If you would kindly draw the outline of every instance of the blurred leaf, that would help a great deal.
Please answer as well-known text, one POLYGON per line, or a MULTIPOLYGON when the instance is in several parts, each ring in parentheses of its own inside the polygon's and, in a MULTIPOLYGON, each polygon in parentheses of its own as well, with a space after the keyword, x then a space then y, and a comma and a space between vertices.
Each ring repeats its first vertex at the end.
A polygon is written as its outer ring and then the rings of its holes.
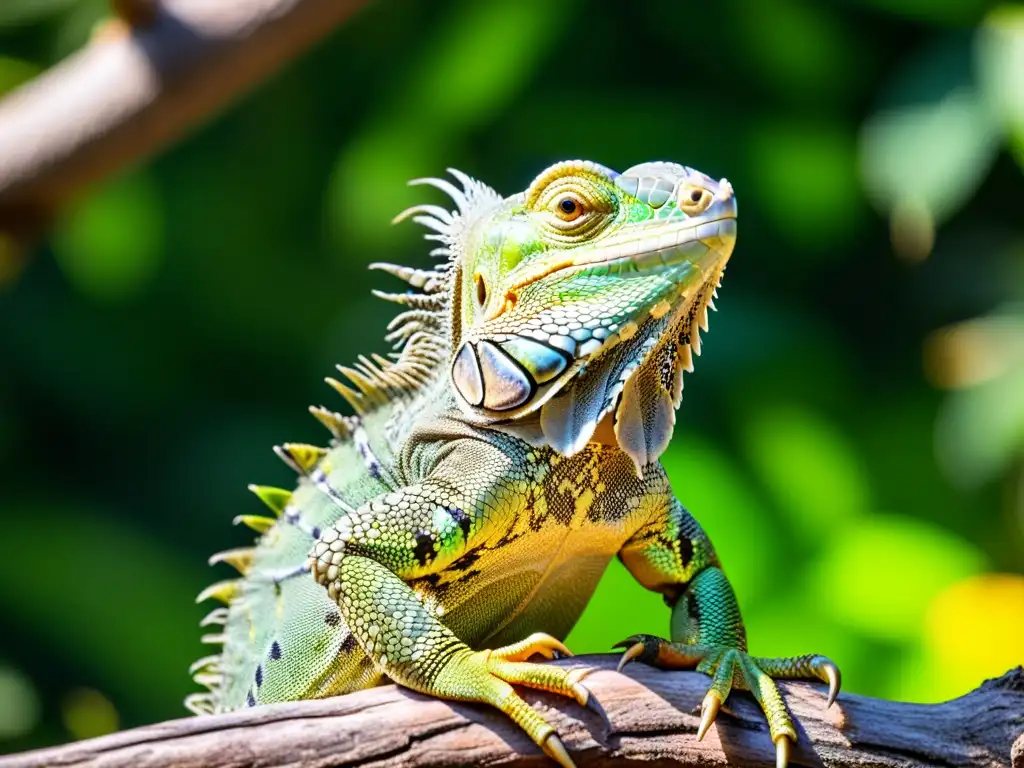
POLYGON ((73 0, 73 4, 68 12, 63 15, 53 37, 49 55, 53 61, 58 61, 81 49, 88 44, 99 22, 111 16, 111 0, 73 0))
MULTIPOLYGON (((476 0, 458 4, 448 24, 442 25, 434 37, 425 41, 421 57, 405 72, 407 79, 366 130, 345 148, 336 162, 327 196, 328 228, 339 247, 350 247, 352 238, 373 248, 394 241, 386 222, 405 207, 424 199, 424 190, 409 190, 404 186, 410 178, 441 174, 463 134, 496 116, 530 79, 564 23, 569 20, 574 0, 553 4, 538 0, 509 3, 498 0, 476 0)), ((376 257, 367 249, 366 262, 376 257)))
POLYGON ((41 71, 38 66, 30 62, 6 56, 0 56, 0 97, 36 76, 41 71))
POLYGON ((946 587, 981 570, 985 564, 984 556, 967 542, 923 520, 893 516, 861 517, 857 524, 836 535, 824 534, 828 546, 807 571, 809 597, 823 606, 835 620, 877 639, 910 644, 920 635, 928 604, 946 587))
MULTIPOLYGON (((1017 146, 1024 140, 1024 6, 1008 3, 999 6, 987 15, 977 34, 976 47, 979 77, 981 92, 996 119, 1012 135, 1017 146)), ((1024 155, 1018 154, 1018 163, 1024 169, 1024 155)))
POLYGON ((140 173, 122 177, 105 185, 81 202, 68 214, 54 234, 53 243, 54 252, 69 281, 86 296, 98 301, 120 301, 136 297, 145 292, 160 266, 164 225, 162 207, 158 189, 148 177, 140 173))
POLYGON ((823 240, 839 237, 856 227, 860 210, 860 199, 857 184, 855 141, 841 126, 812 123, 782 122, 756 126, 749 139, 752 165, 757 169, 751 178, 756 205, 772 216, 775 224, 787 235, 819 256, 831 257, 834 251, 818 247, 823 240))
POLYGON ((971 82, 969 42, 958 37, 921 52, 894 82, 887 105, 863 123, 860 140, 860 168, 865 187, 872 201, 884 212, 918 207, 939 224, 972 197, 990 169, 998 151, 1000 132, 971 82))
POLYGON ((775 0, 771 3, 746 3, 734 17, 751 76, 773 88, 780 98, 788 98, 794 101, 813 98, 818 108, 833 99, 840 100, 850 97, 850 80, 862 75, 862 68, 852 64, 858 57, 856 45, 838 17, 827 5, 801 0, 775 0), (771 29, 771 34, 765 34, 765 29, 771 29))
POLYGON ((0 665, 0 741, 16 739, 30 733, 37 725, 41 712, 39 697, 30 679, 18 670, 8 666, 0 665))
POLYGON ((676 495, 707 532, 721 561, 726 564, 727 573, 741 600, 754 599, 760 594, 771 589, 786 573, 783 534, 760 503, 756 493, 730 457, 714 444, 693 434, 680 434, 683 430, 677 429, 675 438, 662 459, 676 495))
POLYGON ((1010 462, 1019 460, 1024 450, 1024 399, 1020 393, 1024 391, 1024 364, 1019 363, 1007 371, 971 388, 950 393, 942 405, 936 421, 936 448, 939 460, 949 477, 961 485, 973 486, 990 480, 1009 466, 1010 462))
POLYGON ((68 694, 62 703, 62 714, 65 726, 75 740, 98 737, 118 730, 119 717, 112 703, 98 691, 79 687, 68 694))
POLYGON ((62 11, 72 6, 78 0, 3 0, 0 4, 0 29, 24 26, 41 21, 62 11))
POLYGON ((760 475, 761 481, 771 490, 780 508, 790 519, 792 532, 818 547, 825 544, 830 535, 840 534, 852 520, 868 511, 870 496, 865 467, 860 462, 853 447, 835 425, 806 409, 795 406, 783 406, 775 408, 764 407, 746 421, 744 436, 747 456, 760 475))
POLYGON ((154 716, 174 714, 178 697, 190 690, 187 665, 201 654, 196 623, 203 612, 188 599, 202 584, 201 562, 189 567, 161 542, 147 538, 91 509, 51 506, 7 506, 17 525, 8 527, 0 541, 0 603, 5 621, 38 638, 37 642, 60 652, 64 663, 77 663, 105 680, 111 694, 154 716), (31 589, 26 589, 26 573, 31 573, 31 589), (39 568, 41 556, 47 565, 39 568))

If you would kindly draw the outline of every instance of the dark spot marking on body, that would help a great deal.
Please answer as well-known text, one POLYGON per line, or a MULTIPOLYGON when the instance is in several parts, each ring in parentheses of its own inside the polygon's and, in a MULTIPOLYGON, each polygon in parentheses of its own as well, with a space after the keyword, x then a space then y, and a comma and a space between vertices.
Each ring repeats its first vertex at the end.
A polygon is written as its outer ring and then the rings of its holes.
POLYGON ((468 552, 448 566, 448 570, 459 571, 464 571, 472 567, 477 561, 481 557, 481 553, 479 549, 475 549, 468 552))
POLYGON ((440 573, 431 573, 421 577, 420 580, 426 583, 432 587, 437 587, 442 577, 440 573))
POLYGON ((261 687, 263 680, 263 673, 262 666, 258 665, 255 672, 255 680, 257 688, 261 687))
POLYGON ((321 528, 318 526, 314 526, 311 531, 311 536, 315 539, 319 539, 321 534, 321 528))
POLYGON ((256 707, 256 701, 251 690, 247 694, 247 706, 252 707, 256 707))
POLYGON ((694 599, 689 600, 687 605, 688 613, 696 627, 702 627, 701 618, 701 613, 699 601, 694 599))
POLYGON ((693 559, 694 549, 693 541, 689 537, 681 536, 678 540, 679 554, 682 568, 687 567, 693 559))
POLYGON ((455 508, 446 510, 453 519, 460 527, 463 534, 464 540, 468 541, 471 528, 471 520, 468 514, 462 508, 455 508))
POLYGON ((413 554, 420 565, 424 566, 435 557, 434 542, 434 538, 428 531, 420 530, 415 533, 415 545, 413 550, 413 554))
POLYGON ((276 640, 272 642, 269 653, 269 658, 272 660, 279 660, 282 655, 282 650, 279 642, 276 640))
POLYGON ((511 527, 495 545, 486 548, 491 551, 493 551, 511 544, 524 535, 524 532, 517 532, 511 527))
POLYGON ((340 625, 341 621, 340 614, 336 611, 331 611, 326 614, 324 620, 325 624, 332 627, 336 627, 340 625))
POLYGON ((343 653, 350 653, 355 650, 358 645, 357 641, 353 634, 348 634, 342 642, 339 650, 343 653))

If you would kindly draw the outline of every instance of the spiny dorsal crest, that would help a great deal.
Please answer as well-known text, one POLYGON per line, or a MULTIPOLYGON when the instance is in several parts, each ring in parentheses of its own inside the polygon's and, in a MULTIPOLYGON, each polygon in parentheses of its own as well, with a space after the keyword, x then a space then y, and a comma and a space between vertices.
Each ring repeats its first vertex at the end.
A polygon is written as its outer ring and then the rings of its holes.
POLYGON ((369 268, 386 272, 408 283, 412 290, 402 293, 390 293, 374 290, 372 294, 407 308, 388 324, 386 339, 394 345, 393 361, 374 355, 372 361, 364 357, 352 367, 338 367, 352 387, 333 379, 327 380, 350 404, 359 415, 391 402, 411 396, 437 376, 444 374, 451 351, 451 335, 449 310, 453 293, 453 266, 461 257, 469 227, 480 215, 501 203, 501 196, 491 188, 455 169, 448 169, 461 188, 442 178, 413 179, 409 184, 432 186, 446 193, 455 205, 455 211, 431 203, 414 206, 398 214, 392 223, 410 219, 430 230, 424 237, 442 243, 429 254, 446 260, 433 269, 424 270, 388 263, 374 262, 369 268))

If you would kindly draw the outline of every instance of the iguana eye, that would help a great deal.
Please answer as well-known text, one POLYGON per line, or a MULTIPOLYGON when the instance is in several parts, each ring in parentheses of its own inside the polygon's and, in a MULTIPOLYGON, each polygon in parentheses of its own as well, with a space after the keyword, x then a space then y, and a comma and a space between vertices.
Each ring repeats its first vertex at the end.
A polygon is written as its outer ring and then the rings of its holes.
POLYGON ((570 194, 564 194, 555 201, 554 209, 559 218, 565 221, 573 221, 582 216, 585 212, 584 204, 574 195, 570 194))
POLYGON ((486 282, 482 274, 477 273, 474 277, 476 302, 479 308, 483 308, 487 302, 488 292, 486 282))
POLYGON ((708 208, 712 202, 713 196, 710 191, 702 187, 694 185, 682 187, 679 193, 678 202, 679 209, 689 215, 698 215, 708 208))

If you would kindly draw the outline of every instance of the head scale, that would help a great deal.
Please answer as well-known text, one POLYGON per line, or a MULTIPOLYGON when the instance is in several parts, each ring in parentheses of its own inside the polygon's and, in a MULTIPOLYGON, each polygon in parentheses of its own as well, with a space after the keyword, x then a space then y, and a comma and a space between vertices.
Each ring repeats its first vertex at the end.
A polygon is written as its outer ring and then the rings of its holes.
POLYGON ((643 163, 620 174, 590 161, 566 161, 544 170, 524 192, 500 201, 493 194, 474 210, 462 210, 446 241, 453 254, 451 380, 460 408, 474 421, 519 432, 564 454, 576 453, 592 438, 602 421, 613 426, 614 440, 632 457, 639 470, 662 453, 671 437, 685 370, 692 370, 691 348, 699 354, 699 326, 706 325, 706 310, 735 244, 737 207, 731 186, 685 166, 666 162, 643 163))

